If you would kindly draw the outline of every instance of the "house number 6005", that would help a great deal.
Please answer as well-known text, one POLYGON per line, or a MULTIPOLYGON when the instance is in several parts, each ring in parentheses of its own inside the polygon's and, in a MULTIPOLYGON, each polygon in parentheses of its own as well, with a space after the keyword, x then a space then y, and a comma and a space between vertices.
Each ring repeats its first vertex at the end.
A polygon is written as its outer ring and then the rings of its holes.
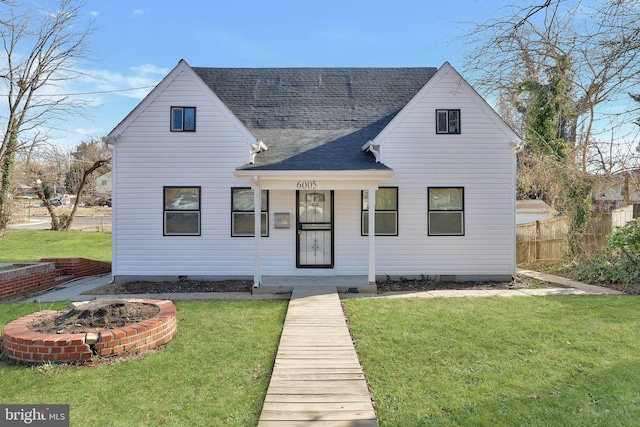
POLYGON ((315 180, 313 181, 298 181, 297 184, 297 189, 307 190, 311 189, 316 189, 317 185, 316 181, 315 180))

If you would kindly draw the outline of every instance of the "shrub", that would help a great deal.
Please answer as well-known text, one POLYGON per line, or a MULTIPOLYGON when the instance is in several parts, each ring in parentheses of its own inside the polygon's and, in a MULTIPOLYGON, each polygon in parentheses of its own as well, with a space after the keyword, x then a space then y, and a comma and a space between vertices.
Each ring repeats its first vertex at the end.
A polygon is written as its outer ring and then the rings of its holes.
POLYGON ((640 221, 632 221, 621 227, 618 227, 607 237, 608 243, 604 253, 619 259, 624 259, 637 266, 640 266, 640 221))
POLYGON ((607 237, 608 243, 603 249, 602 254, 591 259, 582 261, 571 269, 571 275, 578 280, 611 285, 616 285, 629 293, 640 294, 640 221, 633 221, 622 227, 618 227, 607 237))

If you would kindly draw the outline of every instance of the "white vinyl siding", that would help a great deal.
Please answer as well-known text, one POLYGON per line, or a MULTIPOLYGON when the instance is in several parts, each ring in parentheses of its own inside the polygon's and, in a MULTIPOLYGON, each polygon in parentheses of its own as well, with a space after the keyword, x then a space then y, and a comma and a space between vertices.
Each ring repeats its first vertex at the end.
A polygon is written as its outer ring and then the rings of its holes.
POLYGON ((383 146, 383 163, 396 171, 393 181, 380 184, 399 187, 399 223, 403 225, 392 245, 385 245, 381 239, 376 240, 376 275, 447 275, 472 276, 511 275, 514 271, 515 248, 514 244, 515 200, 515 154, 509 143, 514 137, 498 119, 489 115, 483 102, 473 90, 460 82, 453 73, 437 75, 441 78, 431 85, 422 98, 416 99, 412 109, 405 112, 384 135, 383 146), (464 236, 428 236, 428 187, 464 187, 464 236), (464 122, 464 131, 453 138, 449 135, 438 135, 433 132, 435 109, 460 109, 464 122))
POLYGON ((117 261, 114 265, 114 275, 214 275, 243 274, 249 276, 253 274, 253 261, 247 262, 247 257, 253 258, 253 239, 232 239, 229 219, 231 187, 249 186, 250 182, 237 179, 233 174, 236 166, 248 163, 250 135, 228 117, 228 113, 194 79, 191 72, 183 72, 146 108, 136 118, 123 132, 115 148, 114 163, 117 176, 114 181, 114 255, 117 261), (202 186, 201 211, 201 237, 196 239, 191 236, 163 236, 162 194, 164 186, 196 186, 202 186), (168 114, 172 105, 196 105, 198 113, 198 132, 171 132, 167 126, 168 114))

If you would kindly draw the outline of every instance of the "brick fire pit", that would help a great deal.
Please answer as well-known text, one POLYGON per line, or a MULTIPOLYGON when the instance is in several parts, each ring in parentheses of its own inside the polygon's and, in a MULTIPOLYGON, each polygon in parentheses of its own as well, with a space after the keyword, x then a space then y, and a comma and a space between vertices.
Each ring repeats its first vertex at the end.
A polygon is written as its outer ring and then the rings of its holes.
POLYGON ((177 325, 175 304, 168 300, 152 300, 131 299, 127 301, 156 305, 160 311, 154 316, 141 322, 115 329, 106 329, 98 333, 51 334, 37 332, 29 328, 29 324, 40 316, 54 312, 50 310, 42 311, 25 316, 7 324, 2 333, 2 341, 0 345, 0 349, 8 358, 23 363, 30 363, 84 361, 89 360, 95 356, 111 357, 153 349, 170 341, 175 333, 177 325))

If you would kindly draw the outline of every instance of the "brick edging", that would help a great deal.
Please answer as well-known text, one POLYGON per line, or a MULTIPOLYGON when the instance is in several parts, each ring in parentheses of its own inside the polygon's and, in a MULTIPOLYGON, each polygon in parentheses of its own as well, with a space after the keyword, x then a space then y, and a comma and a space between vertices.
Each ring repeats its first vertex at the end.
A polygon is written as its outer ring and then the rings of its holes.
POLYGON ((20 363, 28 364, 33 363, 56 362, 83 361, 90 360, 93 356, 112 357, 154 349, 172 339, 177 329, 176 309, 174 304, 168 300, 129 299, 126 301, 157 305, 160 310, 155 316, 139 323, 115 329, 106 330, 96 335, 98 340, 92 339, 91 334, 84 333, 68 334, 50 334, 40 333, 29 329, 27 325, 39 316, 54 313, 54 311, 46 310, 27 315, 9 323, 3 328, 0 349, 7 357, 20 363))

